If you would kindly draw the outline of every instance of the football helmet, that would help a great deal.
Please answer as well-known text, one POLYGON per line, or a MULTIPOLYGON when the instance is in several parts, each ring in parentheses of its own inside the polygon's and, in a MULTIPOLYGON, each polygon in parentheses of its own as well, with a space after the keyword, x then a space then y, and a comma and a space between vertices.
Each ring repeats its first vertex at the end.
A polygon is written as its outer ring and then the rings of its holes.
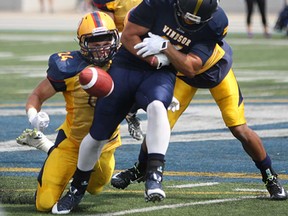
POLYGON ((216 10, 218 6, 219 2, 219 0, 176 0, 176 3, 174 4, 175 10, 175 17, 178 24, 178 25, 186 31, 197 31, 201 29, 211 18, 212 20, 212 15, 216 10))
POLYGON ((102 66, 111 60, 114 55, 118 49, 120 44, 119 33, 112 18, 108 14, 98 11, 88 13, 82 17, 77 30, 77 37, 79 41, 80 49, 82 55, 92 63, 98 66, 102 66))

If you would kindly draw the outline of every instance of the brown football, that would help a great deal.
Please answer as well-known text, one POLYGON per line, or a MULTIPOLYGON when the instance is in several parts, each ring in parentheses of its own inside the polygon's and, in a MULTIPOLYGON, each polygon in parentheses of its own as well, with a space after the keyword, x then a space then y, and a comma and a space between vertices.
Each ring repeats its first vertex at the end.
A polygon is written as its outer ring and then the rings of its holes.
POLYGON ((109 95, 110 95, 114 88, 114 83, 111 77, 106 71, 101 68, 97 67, 93 66, 95 67, 88 67, 84 69, 80 72, 79 79, 79 80, 81 86, 89 95, 99 97, 105 97, 109 95))

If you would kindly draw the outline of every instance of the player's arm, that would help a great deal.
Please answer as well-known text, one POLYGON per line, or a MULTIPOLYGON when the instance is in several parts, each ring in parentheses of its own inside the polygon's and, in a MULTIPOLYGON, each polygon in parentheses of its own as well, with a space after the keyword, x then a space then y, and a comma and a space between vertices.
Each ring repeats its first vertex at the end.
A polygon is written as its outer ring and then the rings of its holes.
POLYGON ((49 98, 56 94, 55 90, 48 79, 46 78, 38 84, 38 85, 32 92, 29 96, 26 103, 26 111, 29 121, 33 127, 37 128, 37 129, 42 131, 48 126, 49 122, 49 118, 47 114, 43 112, 41 112, 40 113, 43 102, 47 100, 49 98))
POLYGON ((140 37, 141 36, 147 34, 149 30, 148 28, 135 24, 129 21, 127 21, 127 22, 122 33, 121 40, 122 45, 131 53, 147 62, 148 63, 150 64, 153 56, 149 56, 144 58, 138 55, 137 55, 137 51, 134 47, 134 46, 142 41, 140 37))
POLYGON ((43 103, 45 101, 49 98, 56 94, 56 92, 55 90, 48 79, 46 78, 38 84, 38 86, 34 89, 30 95, 27 100, 26 107, 26 111, 27 113, 29 109, 32 108, 36 109, 38 113, 40 111, 43 103))
POLYGON ((23 131, 21 135, 16 138, 16 142, 21 145, 25 145, 36 148, 45 152, 48 153, 51 147, 55 144, 47 138, 40 130, 44 131, 42 130, 47 126, 49 122, 49 118, 47 114, 42 114, 45 112, 40 112, 43 102, 54 95, 56 92, 50 83, 50 82, 47 78, 39 83, 37 87, 33 91, 30 95, 27 100, 26 106, 26 110, 29 120, 31 124, 35 129, 28 129, 28 128, 23 131))
POLYGON ((200 57, 196 55, 191 53, 187 54, 182 53, 175 48, 171 43, 167 43, 167 47, 166 49, 162 51, 168 58, 171 64, 179 71, 188 77, 194 77, 199 71, 202 67, 202 61, 200 57))

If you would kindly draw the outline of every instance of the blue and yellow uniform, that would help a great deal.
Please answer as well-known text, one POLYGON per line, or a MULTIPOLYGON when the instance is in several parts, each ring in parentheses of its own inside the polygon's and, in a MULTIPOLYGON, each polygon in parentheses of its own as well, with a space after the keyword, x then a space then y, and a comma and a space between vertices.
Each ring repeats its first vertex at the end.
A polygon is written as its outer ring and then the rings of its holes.
MULTIPOLYGON (((186 77, 178 71, 174 91, 174 96, 180 101, 180 110, 176 112, 168 111, 168 115, 171 128, 173 128, 178 119, 188 106, 193 98, 198 88, 204 88, 209 89, 221 111, 223 119, 227 127, 232 127, 246 123, 244 112, 244 105, 242 95, 232 69, 232 48, 224 41, 228 28, 228 20, 226 14, 220 6, 213 14, 212 18, 209 22, 198 29, 193 30, 193 25, 187 25, 188 32, 178 26, 174 16, 170 15, 174 13, 174 7, 175 1, 169 0, 170 4, 161 4, 161 0, 157 1, 145 1, 138 7, 129 14, 129 21, 140 24, 145 27, 150 28, 153 33, 168 39, 180 51, 187 54, 192 53, 200 57, 203 63, 203 67, 194 78, 190 78, 186 77), (165 17, 165 19, 159 19, 155 20, 156 15, 158 17, 165 17), (149 11, 148 15, 145 11, 149 11), (143 18, 140 21, 139 17, 143 18)), ((122 61, 131 62, 134 58, 135 65, 139 65, 140 60, 135 60, 135 56, 129 55, 129 53, 124 51, 129 57, 122 61)), ((196 24, 194 28, 199 28, 196 24)))
MULTIPOLYGON (((66 52, 56 53, 50 56, 49 63, 49 67, 47 71, 47 78, 57 92, 62 92, 66 103, 66 108, 67 114, 64 122, 58 129, 58 134, 56 139, 54 148, 50 152, 46 160, 38 177, 38 183, 36 199, 36 208, 40 211, 49 211, 58 200, 66 187, 70 179, 72 178, 76 168, 78 156, 79 146, 82 140, 88 133, 93 120, 94 108, 97 98, 89 96, 81 87, 79 83, 79 73, 86 67, 90 65, 79 51, 66 52)), ((116 148, 121 145, 119 126, 111 137, 108 144, 103 148, 102 153, 92 172, 87 191, 92 194, 96 194, 102 191, 104 185, 110 182, 111 177, 114 171, 115 164, 114 153, 116 148)), ((108 70, 108 66, 103 69, 108 70)))
MULTIPOLYGON (((232 51, 230 46, 226 43, 224 39, 227 33, 228 27, 228 20, 226 15, 222 8, 218 7, 211 20, 199 30, 195 31, 186 31, 180 28, 175 20, 175 17, 170 15, 174 13, 174 8, 175 0, 170 0, 168 4, 163 4, 161 0, 156 1, 144 1, 134 10, 129 15, 129 21, 151 29, 152 33, 166 38, 183 53, 192 53, 200 57, 203 63, 203 67, 194 78, 188 78, 179 72, 177 73, 176 82, 174 90, 174 96, 180 101, 180 110, 176 112, 167 111, 171 127, 173 128, 178 119, 188 106, 196 93, 198 88, 205 88, 210 90, 211 94, 215 100, 221 111, 223 119, 227 127, 232 127, 246 123, 244 112, 244 104, 240 89, 234 75, 232 68, 232 51), (165 17, 165 19, 159 19, 155 20, 155 17, 165 17)), ((142 67, 150 70, 150 66, 130 53, 122 47, 118 53, 115 63, 121 65, 132 65, 129 67, 142 67)), ((102 3, 102 9, 110 8, 110 11, 115 11, 115 1, 103 0, 94 0, 94 2, 102 3), (109 8, 107 2, 111 3, 109 8)), ((192 27, 187 25, 187 29, 192 27)), ((146 34, 143 38, 147 37, 146 34)))
POLYGON ((93 0, 94 5, 101 10, 104 11, 113 13, 114 17, 114 21, 117 28, 120 32, 122 31, 124 26, 124 22, 126 15, 130 9, 138 5, 143 0, 93 0))

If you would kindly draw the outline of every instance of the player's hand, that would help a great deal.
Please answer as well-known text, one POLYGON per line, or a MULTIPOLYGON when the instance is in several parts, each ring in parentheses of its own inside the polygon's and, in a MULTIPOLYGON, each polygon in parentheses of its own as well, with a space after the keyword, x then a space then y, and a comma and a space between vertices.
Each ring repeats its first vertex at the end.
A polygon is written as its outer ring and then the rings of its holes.
POLYGON ((167 48, 169 40, 167 40, 157 35, 155 35, 150 32, 148 34, 149 37, 145 38, 142 42, 139 43, 134 46, 134 49, 137 49, 137 55, 141 56, 140 55, 144 58, 150 55, 158 54, 159 53, 167 48))
POLYGON ((158 62, 157 67, 157 69, 159 69, 163 66, 167 66, 171 63, 170 62, 167 56, 163 53, 158 53, 160 54, 156 54, 155 57, 156 57, 158 62))
POLYGON ((129 133, 131 136, 133 138, 137 140, 142 140, 143 138, 143 134, 140 122, 140 119, 135 115, 137 114, 128 115, 130 114, 128 114, 125 119, 126 119, 126 120, 128 124, 128 129, 129 133))
POLYGON ((178 111, 180 108, 180 103, 177 98, 176 98, 173 96, 172 100, 169 106, 168 105, 168 110, 171 110, 173 112, 178 111))
POLYGON ((47 128, 49 125, 50 119, 47 113, 45 112, 38 112, 34 117, 33 115, 30 119, 29 117, 29 122, 30 122, 32 127, 35 128, 40 131, 43 132, 45 128, 47 128))

